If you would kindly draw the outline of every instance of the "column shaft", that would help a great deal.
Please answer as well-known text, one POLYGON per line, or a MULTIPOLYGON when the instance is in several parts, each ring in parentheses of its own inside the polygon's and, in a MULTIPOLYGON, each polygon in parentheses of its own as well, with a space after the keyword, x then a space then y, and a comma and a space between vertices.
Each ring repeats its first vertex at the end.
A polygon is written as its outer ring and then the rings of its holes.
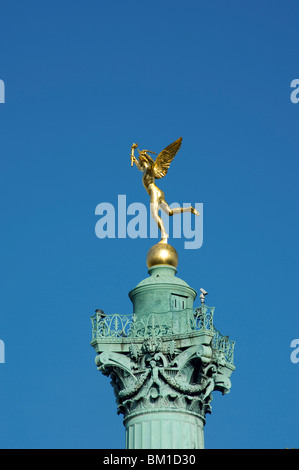
POLYGON ((203 422, 199 417, 181 412, 172 412, 174 411, 164 412, 161 411, 157 412, 152 412, 139 415, 127 420, 125 424, 126 430, 126 449, 204 449, 204 441, 203 422))

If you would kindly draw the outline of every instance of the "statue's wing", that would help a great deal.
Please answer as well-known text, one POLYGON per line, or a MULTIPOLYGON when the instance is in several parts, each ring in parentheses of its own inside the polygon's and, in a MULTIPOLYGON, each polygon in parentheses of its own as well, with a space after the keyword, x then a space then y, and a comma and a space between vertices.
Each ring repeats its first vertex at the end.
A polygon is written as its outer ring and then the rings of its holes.
POLYGON ((182 137, 176 140, 176 141, 169 145, 163 150, 159 153, 157 157, 153 166, 153 171, 155 178, 159 179, 165 176, 166 175, 169 168, 170 164, 174 158, 178 151, 181 145, 182 139, 182 137))

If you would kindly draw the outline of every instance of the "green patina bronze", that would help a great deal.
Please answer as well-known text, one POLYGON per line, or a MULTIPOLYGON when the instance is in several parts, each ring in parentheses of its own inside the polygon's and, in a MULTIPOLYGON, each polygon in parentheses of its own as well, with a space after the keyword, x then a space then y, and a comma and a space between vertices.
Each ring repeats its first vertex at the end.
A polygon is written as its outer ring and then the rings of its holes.
POLYGON ((211 412, 212 391, 219 391, 225 394, 229 392, 231 385, 230 377, 235 368, 233 361, 234 342, 219 333, 213 324, 214 307, 208 307, 203 303, 195 309, 194 304, 197 294, 186 282, 176 276, 176 267, 168 265, 156 265, 149 269, 150 276, 139 283, 129 294, 133 307, 133 314, 129 315, 112 314, 108 315, 98 311, 92 317, 92 345, 97 353, 95 361, 99 371, 110 377, 114 390, 119 413, 123 414, 126 431, 126 448, 163 449, 204 448, 204 437, 203 430, 206 414, 211 412))

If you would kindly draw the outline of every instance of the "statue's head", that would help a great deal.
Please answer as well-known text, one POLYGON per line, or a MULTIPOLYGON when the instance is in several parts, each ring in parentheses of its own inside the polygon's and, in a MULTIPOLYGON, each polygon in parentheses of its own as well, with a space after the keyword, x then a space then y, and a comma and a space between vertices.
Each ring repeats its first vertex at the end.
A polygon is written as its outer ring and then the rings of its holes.
POLYGON ((154 160, 152 158, 147 152, 154 154, 156 153, 148 150, 143 150, 139 151, 138 149, 139 155, 138 159, 141 164, 150 164, 150 165, 154 164, 154 160))

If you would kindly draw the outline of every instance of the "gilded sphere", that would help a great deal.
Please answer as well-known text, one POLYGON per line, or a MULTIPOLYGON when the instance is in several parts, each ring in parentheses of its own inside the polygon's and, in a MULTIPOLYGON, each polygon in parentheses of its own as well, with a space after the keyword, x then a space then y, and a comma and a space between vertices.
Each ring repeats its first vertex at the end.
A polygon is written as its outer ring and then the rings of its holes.
POLYGON ((150 268, 156 265, 168 265, 172 266, 176 268, 178 264, 178 255, 176 250, 170 245, 166 243, 159 243, 152 246, 149 250, 147 254, 146 263, 147 261, 147 267, 150 268))

